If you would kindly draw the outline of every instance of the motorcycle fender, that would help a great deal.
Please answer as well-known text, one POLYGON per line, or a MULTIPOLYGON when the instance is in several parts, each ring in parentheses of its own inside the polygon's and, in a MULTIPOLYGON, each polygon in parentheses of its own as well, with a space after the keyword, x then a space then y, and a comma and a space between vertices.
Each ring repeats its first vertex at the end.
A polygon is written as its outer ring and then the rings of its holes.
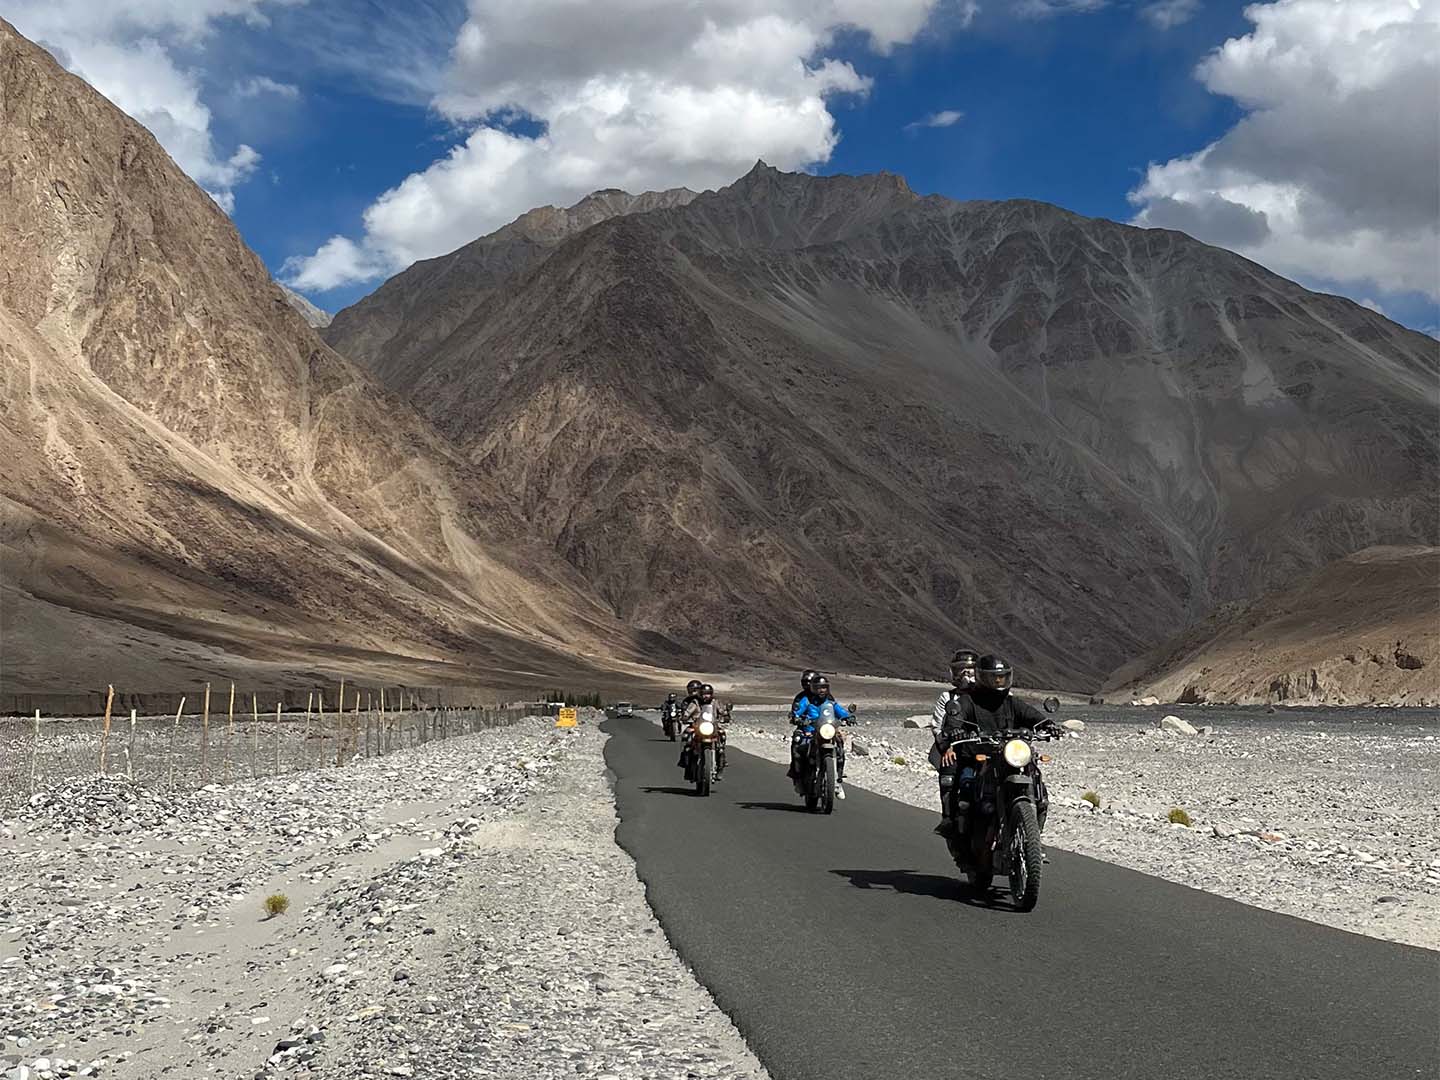
POLYGON ((1015 773, 1005 778, 1003 782, 1006 799, 1011 802, 1021 799, 1033 802, 1033 779, 1025 774, 1015 773))

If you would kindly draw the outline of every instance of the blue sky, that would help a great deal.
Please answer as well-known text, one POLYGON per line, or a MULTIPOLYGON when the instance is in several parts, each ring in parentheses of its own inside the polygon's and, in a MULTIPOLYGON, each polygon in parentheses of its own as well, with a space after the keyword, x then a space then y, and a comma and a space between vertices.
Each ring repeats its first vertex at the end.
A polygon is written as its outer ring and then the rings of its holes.
POLYGON ((0 11, 156 132, 184 168, 219 199, 272 270, 332 311, 351 303, 408 262, 455 248, 539 203, 569 203, 596 187, 720 186, 755 160, 820 172, 901 172, 915 189, 960 198, 1035 197, 1090 215, 1177 228, 1235 249, 1311 286, 1343 293, 1421 329, 1439 325, 1435 111, 1440 0, 1275 0, 1250 7, 1220 0, 718 0, 410 0, 151 0, 124 14, 100 0, 0 0, 0 11))

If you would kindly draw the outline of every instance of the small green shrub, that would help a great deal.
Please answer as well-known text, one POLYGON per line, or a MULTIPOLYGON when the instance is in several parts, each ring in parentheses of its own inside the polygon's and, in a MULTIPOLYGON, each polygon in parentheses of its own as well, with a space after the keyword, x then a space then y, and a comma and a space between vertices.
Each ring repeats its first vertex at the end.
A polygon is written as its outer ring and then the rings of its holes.
POLYGON ((290 905, 289 897, 282 893, 276 893, 267 897, 264 902, 264 907, 268 917, 272 918, 286 913, 290 905))
POLYGON ((907 765, 907 761, 906 758, 900 755, 894 755, 891 760, 892 764, 903 767, 907 765))
POLYGON ((1082 794, 1081 799, 1096 809, 1100 809, 1101 803, 1100 798, 1096 792, 1092 790, 1088 790, 1082 794))
POLYGON ((1168 812, 1167 819, 1170 823, 1182 825, 1186 827, 1192 827, 1192 820, 1186 811, 1178 807, 1174 807, 1168 812))

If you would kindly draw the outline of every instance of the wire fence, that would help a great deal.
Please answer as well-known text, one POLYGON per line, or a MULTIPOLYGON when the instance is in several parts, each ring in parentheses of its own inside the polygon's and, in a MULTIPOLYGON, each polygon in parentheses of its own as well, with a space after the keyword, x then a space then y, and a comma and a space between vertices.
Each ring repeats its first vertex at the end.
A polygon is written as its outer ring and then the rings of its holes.
POLYGON ((534 712, 533 706, 438 707, 364 691, 326 695, 311 691, 304 709, 285 705, 284 694, 267 703, 261 696, 228 690, 213 696, 207 687, 195 702, 182 697, 173 715, 116 714, 112 694, 101 717, 46 717, 37 710, 32 717, 0 719, 0 809, 22 805, 37 793, 90 776, 118 776, 152 788, 180 790, 339 766, 361 757, 373 757, 514 722, 534 712))

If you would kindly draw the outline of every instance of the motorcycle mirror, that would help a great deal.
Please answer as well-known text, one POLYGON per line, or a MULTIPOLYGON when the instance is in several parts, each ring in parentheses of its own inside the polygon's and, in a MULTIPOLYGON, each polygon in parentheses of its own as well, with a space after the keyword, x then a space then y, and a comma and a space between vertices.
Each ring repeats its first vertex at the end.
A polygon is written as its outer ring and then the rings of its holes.
POLYGON ((1052 696, 1045 699, 1042 704, 1044 709, 1047 713, 1054 713, 1058 711, 1061 703, 1058 698, 1052 696))

